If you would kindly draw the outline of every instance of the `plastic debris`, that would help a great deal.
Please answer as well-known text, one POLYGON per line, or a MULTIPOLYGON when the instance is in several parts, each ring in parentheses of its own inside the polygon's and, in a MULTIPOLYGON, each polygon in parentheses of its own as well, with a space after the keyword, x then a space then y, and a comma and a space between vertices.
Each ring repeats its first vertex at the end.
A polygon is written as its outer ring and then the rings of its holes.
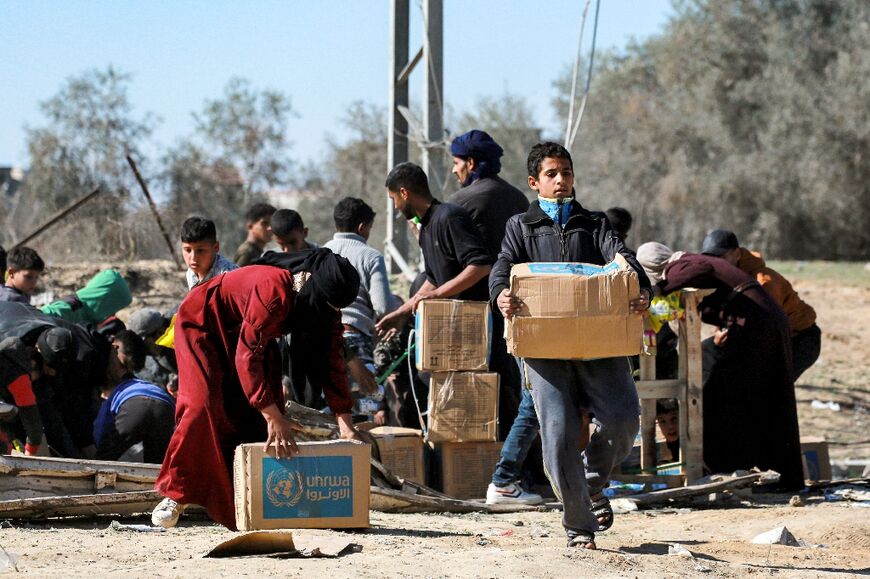
POLYGON ((814 409, 825 409, 837 412, 841 410, 840 404, 833 401, 823 402, 819 400, 813 400, 810 406, 814 409))
POLYGON ((18 554, 6 551, 1 545, 0 548, 0 573, 9 570, 13 570, 18 573, 17 562, 20 558, 18 554))
POLYGON ((678 556, 686 558, 694 559, 694 555, 686 548, 682 544, 675 543, 668 546, 668 555, 678 556))
POLYGON ((805 504, 802 499, 799 495, 795 495, 791 497, 789 501, 789 505, 793 507, 801 507, 805 506, 805 504))
POLYGON ((611 507, 615 515, 616 514, 622 514, 637 511, 638 509, 636 502, 628 498, 615 498, 610 501, 611 507))
POLYGON ((781 526, 760 534, 753 538, 751 542, 754 544, 766 544, 764 545, 780 544, 790 546, 801 547, 806 546, 803 542, 798 540, 785 526, 781 526))
POLYGON ((116 520, 113 520, 108 529, 119 532, 143 532, 147 533, 156 532, 165 532, 167 528, 159 527, 154 527, 149 525, 135 524, 123 524, 116 520))

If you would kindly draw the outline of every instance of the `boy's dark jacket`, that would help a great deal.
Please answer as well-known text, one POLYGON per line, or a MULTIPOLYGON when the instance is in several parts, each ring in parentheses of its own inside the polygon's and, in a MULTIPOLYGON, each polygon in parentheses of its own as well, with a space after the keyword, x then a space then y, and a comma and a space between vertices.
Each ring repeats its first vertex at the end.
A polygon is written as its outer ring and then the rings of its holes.
POLYGON ((501 251, 489 277, 490 300, 494 303, 502 290, 509 288, 510 268, 515 264, 531 262, 579 262, 600 265, 605 265, 614 259, 617 253, 621 254, 637 273, 641 289, 650 289, 650 281, 631 250, 627 249, 611 227, 604 213, 585 210, 576 200, 572 202, 572 212, 563 230, 559 227, 544 213, 536 199, 525 213, 513 216, 508 222, 501 251))

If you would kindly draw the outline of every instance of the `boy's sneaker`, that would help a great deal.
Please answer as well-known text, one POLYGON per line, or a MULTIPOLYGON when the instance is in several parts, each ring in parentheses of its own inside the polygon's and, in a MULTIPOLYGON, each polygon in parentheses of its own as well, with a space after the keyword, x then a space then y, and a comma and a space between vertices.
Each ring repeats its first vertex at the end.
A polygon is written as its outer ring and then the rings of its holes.
POLYGON ((543 503, 543 499, 541 495, 525 491, 522 487, 520 483, 516 482, 504 486, 500 486, 490 483, 487 490, 486 504, 520 504, 537 505, 543 503))
POLYGON ((180 516, 184 511, 187 506, 165 497, 155 508, 152 513, 152 524, 157 527, 170 528, 175 527, 180 516))

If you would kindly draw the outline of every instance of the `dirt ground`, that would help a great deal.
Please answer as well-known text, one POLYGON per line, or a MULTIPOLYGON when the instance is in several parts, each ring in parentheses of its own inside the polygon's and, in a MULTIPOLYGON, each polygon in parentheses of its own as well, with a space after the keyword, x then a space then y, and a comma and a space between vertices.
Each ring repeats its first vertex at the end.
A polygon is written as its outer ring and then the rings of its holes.
MULTIPOLYGON (((804 507, 788 507, 788 495, 757 495, 716 504, 618 514, 613 529, 598 536, 598 552, 567 549, 557 511, 501 515, 394 515, 371 512, 372 527, 365 532, 296 531, 298 537, 342 537, 361 546, 361 551, 333 559, 272 559, 264 557, 214 560, 200 558, 205 552, 234 534, 206 521, 184 521, 181 526, 165 533, 124 533, 106 529, 111 519, 2 525, 0 547, 19 556, 18 571, 39 577, 99 576, 209 577, 214 576, 443 577, 571 577, 592 575, 622 577, 706 575, 728 577, 771 575, 794 577, 828 577, 870 575, 870 509, 861 503, 827 502, 817 493, 806 493, 804 507), (782 525, 811 547, 753 545, 749 542, 756 535, 782 525), (668 555, 668 544, 680 543, 694 554, 694 559, 668 555)), ((823 277, 811 272, 791 276, 800 294, 816 308, 824 335, 821 360, 798 381, 797 394, 802 433, 827 437, 834 461, 870 459, 868 416, 870 396, 870 271, 857 265, 848 277, 823 277), (812 401, 840 403, 839 410, 813 408, 812 401)), ((183 278, 166 262, 138 262, 120 269, 130 279, 136 299, 134 307, 145 305, 167 308, 184 292, 183 278)), ((99 266, 53 268, 45 284, 59 296, 79 285, 98 270, 99 266)), ((145 517, 124 523, 147 523, 145 517)))

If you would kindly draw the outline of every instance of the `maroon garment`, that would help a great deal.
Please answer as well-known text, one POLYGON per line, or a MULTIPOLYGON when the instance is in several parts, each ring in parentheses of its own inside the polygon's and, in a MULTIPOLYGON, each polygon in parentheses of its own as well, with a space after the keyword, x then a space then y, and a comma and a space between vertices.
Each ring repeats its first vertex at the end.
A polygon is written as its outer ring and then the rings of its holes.
MULTIPOLYGON (((280 364, 276 339, 287 333, 292 321, 296 295, 291 272, 276 267, 251 265, 216 277, 194 288, 180 306, 175 323, 175 348, 179 372, 179 386, 176 410, 176 427, 155 486, 161 494, 182 504, 197 504, 205 507, 210 517, 230 529, 236 530, 231 472, 233 451, 238 444, 265 441, 267 436, 266 424, 260 410, 274 404, 283 409, 280 364)), ((331 327, 329 351, 324 352, 322 362, 330 368, 321 374, 331 382, 322 386, 333 413, 348 413, 352 406, 342 354, 340 317, 337 312, 333 320, 325 320, 331 327)))
POLYGON ((664 294, 687 287, 716 289, 715 293, 703 299, 700 306, 703 321, 729 330, 724 345, 716 346, 711 338, 703 342, 704 366, 703 400, 704 462, 712 472, 727 472, 755 467, 775 470, 781 474, 780 486, 791 490, 804 487, 795 396, 791 367, 791 340, 787 317, 766 291, 752 277, 720 258, 704 255, 686 254, 665 269, 665 280, 658 284, 664 294))

